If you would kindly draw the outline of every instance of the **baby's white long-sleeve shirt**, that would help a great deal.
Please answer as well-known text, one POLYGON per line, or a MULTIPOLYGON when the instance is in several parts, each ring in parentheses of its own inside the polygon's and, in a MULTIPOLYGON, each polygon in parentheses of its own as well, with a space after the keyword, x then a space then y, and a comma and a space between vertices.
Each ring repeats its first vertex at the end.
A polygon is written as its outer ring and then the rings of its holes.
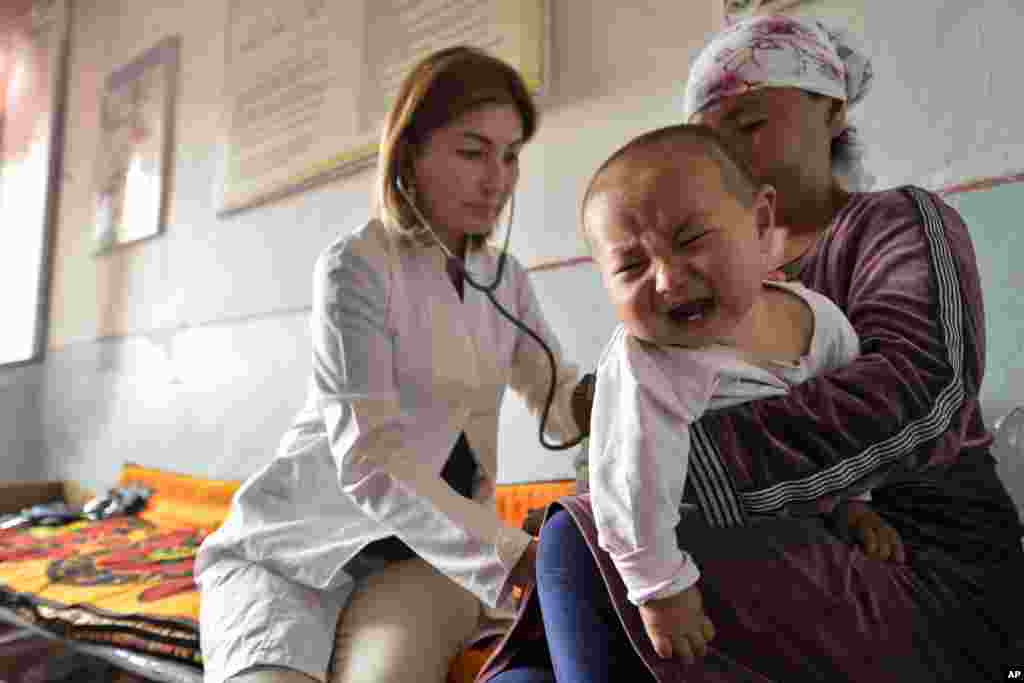
POLYGON ((689 427, 708 410, 752 400, 785 394, 789 387, 850 362, 859 354, 859 339, 842 311, 826 297, 793 283, 769 283, 787 289, 803 299, 814 313, 814 331, 808 353, 796 363, 772 362, 755 365, 725 346, 696 349, 654 345, 628 335, 621 326, 613 335, 598 365, 589 444, 589 483, 600 546, 610 554, 628 590, 628 597, 635 605, 676 594, 696 583, 700 574, 694 559, 679 546, 686 541, 675 536, 688 467, 689 427))

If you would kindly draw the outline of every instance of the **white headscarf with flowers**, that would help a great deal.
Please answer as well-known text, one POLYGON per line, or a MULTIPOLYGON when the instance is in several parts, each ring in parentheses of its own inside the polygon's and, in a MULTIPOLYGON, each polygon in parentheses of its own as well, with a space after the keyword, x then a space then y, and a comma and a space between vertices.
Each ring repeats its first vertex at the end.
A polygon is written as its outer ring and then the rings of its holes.
MULTIPOLYGON (((873 75, 870 58, 849 32, 827 26, 817 20, 778 15, 753 17, 739 22, 723 30, 703 49, 691 68, 684 98, 684 121, 723 98, 767 87, 792 87, 838 99, 847 103, 848 111, 860 102, 871 86, 873 75)), ((866 189, 873 179, 864 171, 859 153, 839 170, 853 189, 866 189)))

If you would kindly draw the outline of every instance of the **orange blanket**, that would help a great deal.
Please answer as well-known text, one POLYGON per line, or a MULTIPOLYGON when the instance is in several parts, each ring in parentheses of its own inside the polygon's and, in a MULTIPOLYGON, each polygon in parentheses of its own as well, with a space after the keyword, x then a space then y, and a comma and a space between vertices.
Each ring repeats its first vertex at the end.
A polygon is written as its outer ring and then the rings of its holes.
MULTIPOLYGON (((0 605, 14 611, 19 616, 65 638, 111 645, 201 666, 198 632, 199 595, 192 577, 194 555, 204 537, 224 521, 232 496, 241 482, 207 479, 126 464, 119 477, 119 485, 140 484, 153 491, 143 511, 136 516, 112 518, 96 522, 80 521, 61 527, 33 527, 0 532, 0 605)), ((573 481, 565 481, 499 485, 496 492, 498 513, 508 523, 520 527, 529 509, 540 508, 573 490, 573 481)), ((471 680, 487 652, 469 650, 453 664, 451 681, 471 680)))
POLYGON ((204 537, 222 522, 238 482, 202 479, 127 464, 120 473, 119 484, 142 484, 154 491, 145 508, 138 516, 76 522, 60 527, 34 527, 0 531, 0 604, 27 620, 67 638, 114 645, 200 665, 197 619, 199 598, 192 576, 193 557, 204 537))

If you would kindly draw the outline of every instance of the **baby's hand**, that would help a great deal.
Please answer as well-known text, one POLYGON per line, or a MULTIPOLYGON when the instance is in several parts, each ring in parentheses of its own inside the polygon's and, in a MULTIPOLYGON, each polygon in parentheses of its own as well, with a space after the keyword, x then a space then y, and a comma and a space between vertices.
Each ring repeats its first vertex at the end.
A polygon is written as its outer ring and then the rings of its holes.
POLYGON ((657 654, 666 659, 675 655, 681 657, 691 664, 696 657, 702 657, 706 654, 708 642, 712 640, 715 633, 713 624, 704 613, 701 595, 696 584, 678 594, 668 598, 652 600, 639 608, 648 636, 657 654))
POLYGON ((900 534, 871 508, 867 502, 856 500, 848 500, 838 505, 834 513, 841 532, 857 540, 862 546, 869 557, 882 560, 892 560, 898 563, 905 563, 905 553, 900 534))

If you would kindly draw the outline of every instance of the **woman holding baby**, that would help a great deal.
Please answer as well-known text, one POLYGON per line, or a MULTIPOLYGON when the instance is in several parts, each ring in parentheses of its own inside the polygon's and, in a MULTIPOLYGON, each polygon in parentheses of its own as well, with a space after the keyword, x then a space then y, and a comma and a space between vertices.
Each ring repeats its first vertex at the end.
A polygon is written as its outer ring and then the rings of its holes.
MULTIPOLYGON (((863 178, 846 112, 865 95, 873 75, 867 58, 842 35, 815 22, 784 17, 759 17, 727 28, 708 45, 693 65, 685 97, 685 121, 713 129, 756 183, 770 188, 773 223, 786 229, 782 247, 764 240, 761 265, 832 300, 845 315, 859 339, 859 354, 776 395, 707 411, 689 427, 684 512, 673 520, 679 544, 692 560, 688 579, 674 573, 640 598, 624 581, 587 497, 565 499, 553 508, 540 536, 536 590, 528 592, 514 629, 480 677, 502 683, 551 680, 766 681, 976 681, 1004 677, 1008 647, 1022 633, 1017 578, 1024 574, 1020 519, 995 470, 977 397, 984 372, 985 334, 980 283, 970 236, 959 214, 932 194, 913 186, 876 192, 853 191, 863 178)), ((627 314, 640 304, 615 295, 625 268, 654 271, 659 245, 642 239, 633 263, 594 255, 626 331, 644 328, 627 314)), ((699 325, 714 317, 718 299, 713 298, 673 320, 676 326, 699 325)), ((585 229, 595 220, 590 206, 583 211, 585 229)), ((651 274, 651 301, 657 303, 656 275, 651 274)), ((592 433, 603 413, 596 403, 592 433)), ((680 307, 666 306, 660 312, 674 316, 680 307)))

